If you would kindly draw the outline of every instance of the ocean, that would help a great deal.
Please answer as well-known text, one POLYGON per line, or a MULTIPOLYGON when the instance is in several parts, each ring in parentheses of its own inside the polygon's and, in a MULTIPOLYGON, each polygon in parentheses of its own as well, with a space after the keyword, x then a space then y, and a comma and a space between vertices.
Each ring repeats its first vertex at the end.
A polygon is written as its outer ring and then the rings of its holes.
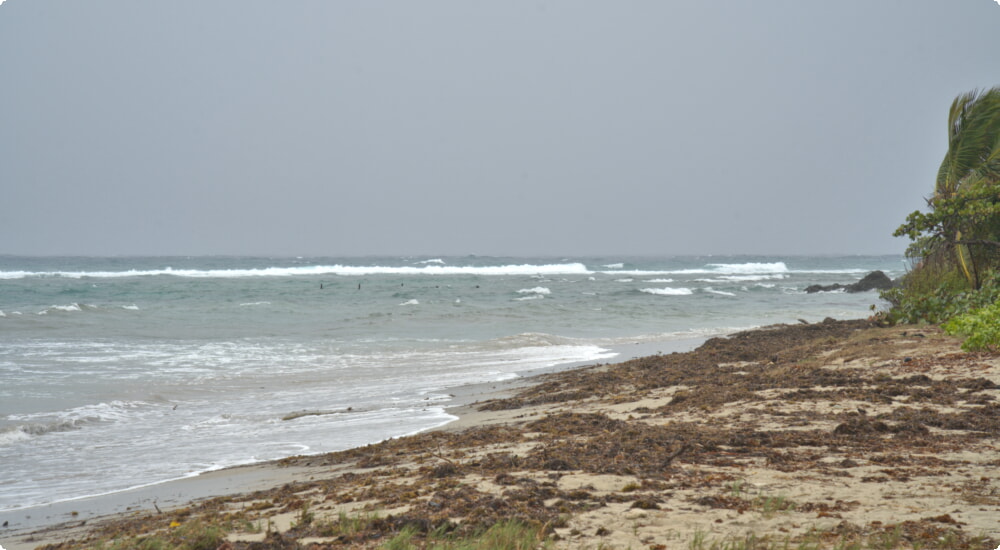
POLYGON ((579 364, 629 359, 629 348, 656 349, 768 324, 867 317, 880 303, 877 293, 803 292, 811 284, 851 283, 877 268, 895 279, 906 271, 903 256, 793 257, 542 258, 450 257, 284 258, 242 257, 0 257, 0 512, 106 494, 237 465, 350 448, 442 426, 454 418, 447 411, 455 387, 506 380, 579 364))

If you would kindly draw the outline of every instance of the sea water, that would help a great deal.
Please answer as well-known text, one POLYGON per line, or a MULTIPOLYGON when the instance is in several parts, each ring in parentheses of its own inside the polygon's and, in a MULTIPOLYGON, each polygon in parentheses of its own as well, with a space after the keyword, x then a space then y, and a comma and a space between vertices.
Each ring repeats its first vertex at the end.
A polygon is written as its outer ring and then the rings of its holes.
POLYGON ((622 359, 621 350, 636 343, 655 345, 776 323, 866 317, 879 302, 877 293, 804 293, 809 284, 851 283, 877 268, 896 278, 906 270, 901 256, 867 257, 503 258, 479 257, 299 258, 192 257, 174 258, 0 257, 0 511, 109 493, 241 464, 349 448, 440 426, 453 419, 446 411, 456 386, 506 380, 565 365, 622 359))

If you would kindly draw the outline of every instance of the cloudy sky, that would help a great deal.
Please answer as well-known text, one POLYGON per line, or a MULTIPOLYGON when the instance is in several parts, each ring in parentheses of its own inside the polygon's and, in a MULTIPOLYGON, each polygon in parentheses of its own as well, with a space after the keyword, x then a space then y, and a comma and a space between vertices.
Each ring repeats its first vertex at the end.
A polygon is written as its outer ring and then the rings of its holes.
POLYGON ((907 242, 890 234, 929 194, 946 145, 946 112, 955 95, 1000 84, 1000 6, 993 0, 866 0, 818 1, 588 0, 480 1, 458 0, 168 2, 5 0, 0 15, 0 253, 44 255, 231 254, 302 255, 432 254, 535 255, 626 254, 901 254, 907 242))

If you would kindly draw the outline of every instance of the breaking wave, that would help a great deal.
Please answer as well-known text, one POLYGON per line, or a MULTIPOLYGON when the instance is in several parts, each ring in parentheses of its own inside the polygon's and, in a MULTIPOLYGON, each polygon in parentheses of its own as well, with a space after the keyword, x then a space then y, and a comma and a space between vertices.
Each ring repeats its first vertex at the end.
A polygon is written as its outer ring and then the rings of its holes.
POLYGON ((710 287, 707 287, 702 290, 707 293, 724 296, 736 296, 736 294, 732 292, 726 291, 717 290, 710 287))
POLYGON ((640 292, 657 295, 672 296, 683 296, 692 295, 693 291, 688 288, 645 288, 640 290, 640 292))
POLYGON ((89 425, 123 420, 145 403, 120 401, 119 400, 78 407, 56 413, 43 413, 16 415, 9 415, 8 419, 17 423, 0 430, 0 445, 8 444, 52 433, 72 431, 82 429, 89 425))
POLYGON ((353 276, 380 275, 469 275, 492 276, 527 275, 574 275, 591 273, 583 263, 548 264, 536 265, 529 264, 490 266, 449 266, 429 262, 422 267, 404 266, 350 266, 344 265, 254 268, 250 269, 175 269, 171 267, 151 270, 97 271, 54 271, 46 272, 0 271, 0 279, 44 278, 48 277, 81 278, 111 278, 165 276, 202 278, 276 277, 330 275, 353 276))
POLYGON ((544 287, 535 287, 528 289, 522 289, 518 290, 518 294, 528 294, 547 295, 551 295, 551 289, 544 287))
POLYGON ((36 313, 39 315, 45 315, 59 313, 71 313, 89 311, 98 311, 102 309, 97 306, 89 304, 73 303, 66 305, 53 305, 36 313))

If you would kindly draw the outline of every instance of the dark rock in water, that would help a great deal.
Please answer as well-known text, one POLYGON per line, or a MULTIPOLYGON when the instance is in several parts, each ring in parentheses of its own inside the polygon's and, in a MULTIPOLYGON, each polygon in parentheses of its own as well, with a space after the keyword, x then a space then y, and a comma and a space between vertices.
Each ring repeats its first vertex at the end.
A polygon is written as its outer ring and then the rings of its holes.
POLYGON ((804 290, 808 293, 827 292, 845 289, 845 285, 837 283, 838 284, 826 285, 810 285, 804 290))
POLYGON ((856 283, 848 286, 848 292, 860 292, 872 290, 883 290, 892 288, 894 284, 892 280, 883 271, 877 270, 870 273, 856 283))
POLYGON ((892 288, 895 283, 885 273, 880 270, 876 270, 867 275, 859 281, 855 283, 847 285, 838 284, 826 285, 811 285, 804 290, 808 293, 814 293, 823 291, 830 292, 828 291, 844 290, 850 293, 863 292, 873 290, 883 290, 892 288))

